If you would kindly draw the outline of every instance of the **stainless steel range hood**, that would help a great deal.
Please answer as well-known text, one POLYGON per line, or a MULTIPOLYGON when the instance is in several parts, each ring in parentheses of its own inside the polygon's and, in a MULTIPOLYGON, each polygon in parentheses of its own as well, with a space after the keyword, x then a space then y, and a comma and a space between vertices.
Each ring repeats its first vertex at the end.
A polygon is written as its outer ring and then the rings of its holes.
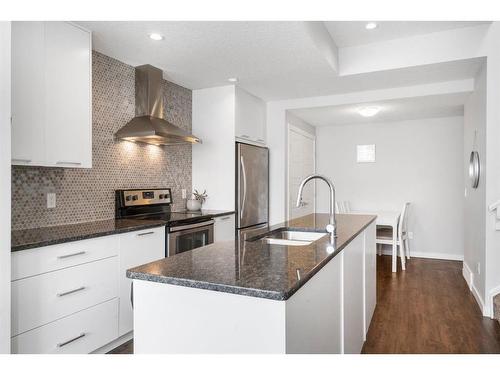
POLYGON ((162 86, 163 74, 161 70, 150 65, 143 65, 135 68, 135 107, 136 116, 115 133, 115 139, 126 140, 158 145, 166 145, 196 143, 202 143, 201 139, 172 124, 163 118, 164 108, 163 109, 162 86))

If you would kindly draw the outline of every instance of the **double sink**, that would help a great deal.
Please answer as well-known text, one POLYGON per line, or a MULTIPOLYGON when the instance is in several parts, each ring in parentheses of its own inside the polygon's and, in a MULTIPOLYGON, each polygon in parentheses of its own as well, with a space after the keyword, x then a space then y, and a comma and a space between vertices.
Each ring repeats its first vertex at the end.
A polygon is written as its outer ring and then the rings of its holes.
POLYGON ((268 244, 291 246, 306 246, 320 239, 328 234, 324 232, 319 232, 303 231, 294 229, 284 228, 279 228, 279 229, 272 231, 260 236, 250 239, 252 241, 260 240, 268 244))

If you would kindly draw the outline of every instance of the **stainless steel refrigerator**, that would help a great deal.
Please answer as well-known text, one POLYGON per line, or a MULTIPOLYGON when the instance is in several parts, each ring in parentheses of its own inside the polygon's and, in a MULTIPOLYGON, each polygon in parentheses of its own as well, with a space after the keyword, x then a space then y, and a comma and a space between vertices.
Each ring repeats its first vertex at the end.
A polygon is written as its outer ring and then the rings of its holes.
POLYGON ((236 228, 239 234, 247 233, 255 229, 259 229, 268 225, 269 207, 269 152, 268 148, 251 145, 237 142, 236 145, 236 218, 236 228))

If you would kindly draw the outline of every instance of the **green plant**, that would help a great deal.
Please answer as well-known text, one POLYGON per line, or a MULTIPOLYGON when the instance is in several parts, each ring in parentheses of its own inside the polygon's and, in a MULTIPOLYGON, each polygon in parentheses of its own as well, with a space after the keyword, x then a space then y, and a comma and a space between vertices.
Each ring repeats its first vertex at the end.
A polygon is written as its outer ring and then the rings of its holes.
POLYGON ((200 201, 202 205, 205 202, 208 197, 207 193, 206 195, 206 190, 203 191, 203 193, 200 193, 195 189, 193 193, 193 197, 194 196, 196 200, 200 201))

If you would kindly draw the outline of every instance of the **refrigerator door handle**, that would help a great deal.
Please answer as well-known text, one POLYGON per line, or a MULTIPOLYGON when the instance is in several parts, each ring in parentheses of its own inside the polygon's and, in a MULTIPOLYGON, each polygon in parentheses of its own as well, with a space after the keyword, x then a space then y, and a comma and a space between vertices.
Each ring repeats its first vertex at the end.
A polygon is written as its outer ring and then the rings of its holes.
POLYGON ((242 170, 243 182, 243 196, 241 209, 240 213, 240 217, 242 220, 243 216, 245 207, 247 184, 246 173, 245 167, 244 160, 243 156, 240 156, 240 161, 242 170))

